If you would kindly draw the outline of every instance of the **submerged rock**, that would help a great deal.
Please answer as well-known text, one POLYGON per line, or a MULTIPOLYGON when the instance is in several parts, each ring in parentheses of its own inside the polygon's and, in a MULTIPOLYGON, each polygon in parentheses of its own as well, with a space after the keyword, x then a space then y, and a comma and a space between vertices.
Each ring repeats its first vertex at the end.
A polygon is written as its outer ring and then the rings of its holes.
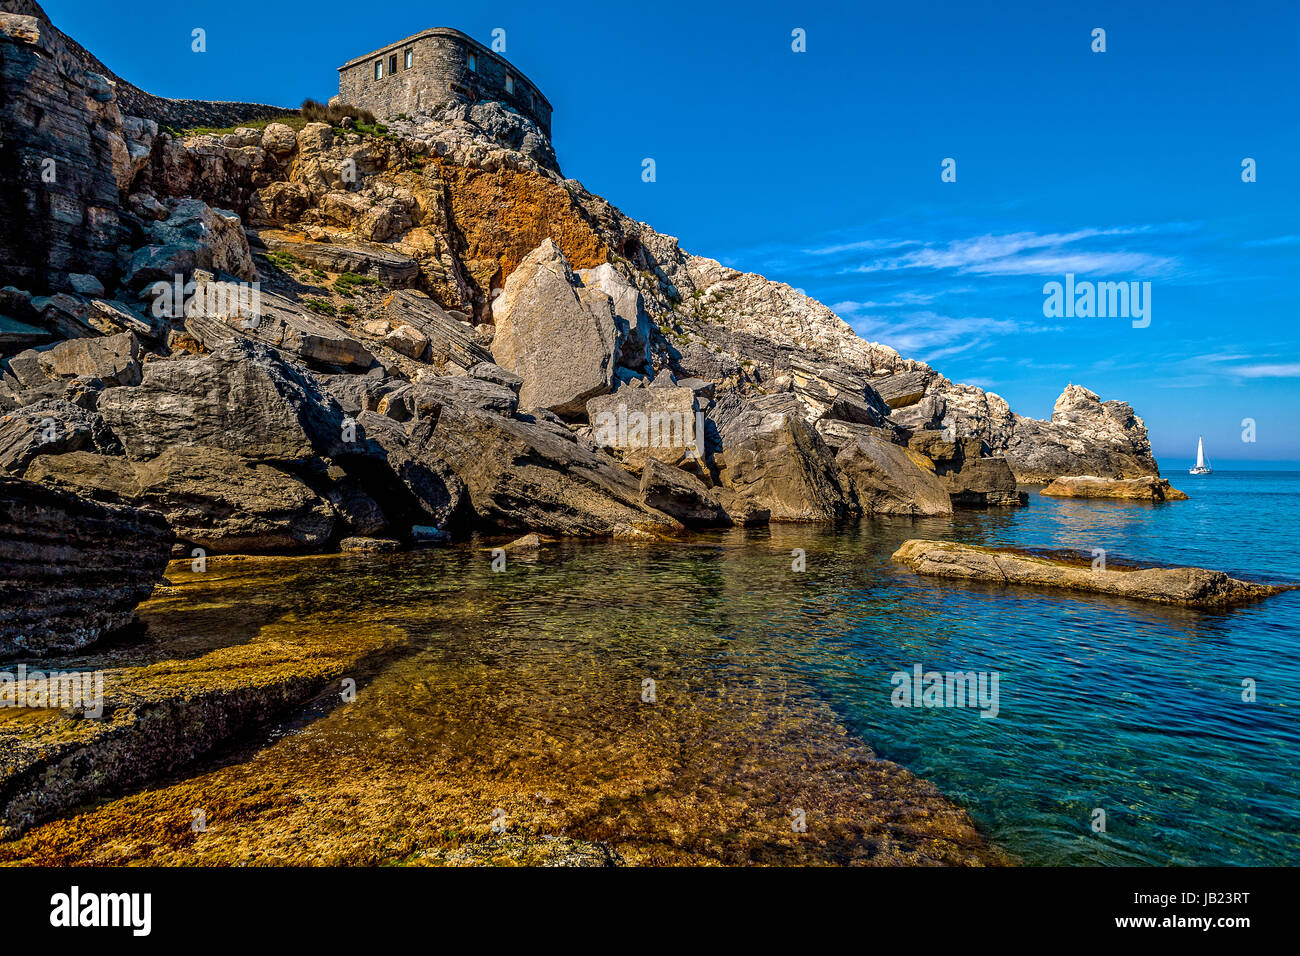
POLYGON ((1008 550, 998 550, 951 542, 913 539, 904 543, 891 557, 919 574, 945 578, 986 581, 1003 585, 1013 584, 1092 592, 1173 605, 1202 608, 1223 607, 1275 595, 1291 588, 1249 582, 1232 578, 1224 572, 1189 567, 1110 570, 1094 570, 1090 566, 1028 555, 1008 550))
POLYGON ((405 861, 405 865, 463 866, 592 867, 611 867, 628 865, 619 853, 604 843, 554 836, 505 835, 474 842, 449 850, 424 851, 405 861))
POLYGON ((1111 479, 1092 476, 1073 476, 1057 478, 1041 491, 1042 495, 1056 497, 1091 498, 1161 501, 1188 500, 1187 495, 1171 486, 1169 480, 1153 476, 1129 479, 1111 479))
POLYGON ((402 550, 402 542, 393 539, 362 537, 351 537, 342 539, 339 543, 340 552, 350 553, 390 553, 402 550))
POLYGON ((405 638, 396 628, 318 620, 305 627, 281 623, 266 627, 248 644, 220 648, 202 656, 103 672, 103 713, 99 717, 65 714, 57 710, 35 711, 40 718, 0 722, 0 837, 15 837, 36 822, 183 766, 219 743, 268 720, 290 706, 308 700, 356 667, 363 659, 399 645, 405 638))
POLYGON ((172 545, 172 535, 162 517, 150 512, 92 502, 71 493, 12 478, 0 477, 0 657, 71 651, 88 645, 131 621, 135 608, 161 579, 172 545))

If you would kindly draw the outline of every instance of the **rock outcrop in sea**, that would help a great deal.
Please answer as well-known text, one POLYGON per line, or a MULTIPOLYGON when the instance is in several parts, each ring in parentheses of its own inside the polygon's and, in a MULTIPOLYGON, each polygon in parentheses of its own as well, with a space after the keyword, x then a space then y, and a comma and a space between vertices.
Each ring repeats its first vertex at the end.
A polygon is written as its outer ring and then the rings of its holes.
POLYGON ((1021 585, 1106 594, 1136 600, 1196 608, 1221 608, 1253 601, 1281 593, 1290 588, 1235 579, 1222 571, 1184 567, 1159 568, 1093 567, 1085 562, 1022 553, 1007 549, 995 549, 945 541, 914 539, 905 542, 891 557, 923 576, 987 582, 997 585, 1021 585))
POLYGON ((1087 476, 1065 476, 1053 480, 1039 493, 1051 497, 1091 498, 1141 500, 1157 502, 1187 500, 1189 496, 1171 485, 1169 480, 1151 476, 1140 478, 1116 479, 1087 476))

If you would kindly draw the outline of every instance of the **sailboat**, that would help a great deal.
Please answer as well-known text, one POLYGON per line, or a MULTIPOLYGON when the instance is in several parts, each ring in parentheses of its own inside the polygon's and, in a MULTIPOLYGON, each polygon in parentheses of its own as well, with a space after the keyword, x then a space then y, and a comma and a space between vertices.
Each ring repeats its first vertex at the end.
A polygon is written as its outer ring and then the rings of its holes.
POLYGON ((1205 475, 1212 474, 1212 468, 1205 462, 1203 443, 1203 438, 1198 436, 1198 443, 1196 463, 1189 471, 1189 475, 1205 475))

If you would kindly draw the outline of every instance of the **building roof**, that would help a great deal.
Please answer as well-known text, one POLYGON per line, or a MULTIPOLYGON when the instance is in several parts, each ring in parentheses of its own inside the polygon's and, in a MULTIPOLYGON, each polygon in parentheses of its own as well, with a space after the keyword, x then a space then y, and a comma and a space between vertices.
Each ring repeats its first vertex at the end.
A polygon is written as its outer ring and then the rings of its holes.
POLYGON ((440 27, 427 29, 398 41, 387 44, 362 56, 350 60, 338 68, 339 73, 388 54, 393 50, 407 46, 426 38, 436 36, 451 37, 468 45, 476 50, 507 65, 516 76, 529 84, 545 103, 548 108, 553 107, 537 85, 512 63, 502 56, 461 31, 453 28, 440 27))

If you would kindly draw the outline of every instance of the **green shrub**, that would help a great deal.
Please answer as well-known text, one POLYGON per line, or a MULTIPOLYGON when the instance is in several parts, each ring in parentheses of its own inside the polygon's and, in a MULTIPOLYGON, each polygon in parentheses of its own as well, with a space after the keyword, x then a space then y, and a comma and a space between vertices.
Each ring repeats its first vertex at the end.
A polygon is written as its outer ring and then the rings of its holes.
POLYGON ((301 267, 299 260, 291 254, 283 252, 268 252, 265 257, 274 266, 285 271, 295 270, 301 267))
POLYGON ((336 307, 330 302, 323 300, 312 299, 305 302, 305 306, 308 310, 318 314, 329 316, 334 316, 338 313, 336 307))
POLYGON ((333 288, 336 293, 345 297, 350 297, 369 286, 375 286, 380 283, 377 279, 350 272, 344 272, 335 280, 333 288))

